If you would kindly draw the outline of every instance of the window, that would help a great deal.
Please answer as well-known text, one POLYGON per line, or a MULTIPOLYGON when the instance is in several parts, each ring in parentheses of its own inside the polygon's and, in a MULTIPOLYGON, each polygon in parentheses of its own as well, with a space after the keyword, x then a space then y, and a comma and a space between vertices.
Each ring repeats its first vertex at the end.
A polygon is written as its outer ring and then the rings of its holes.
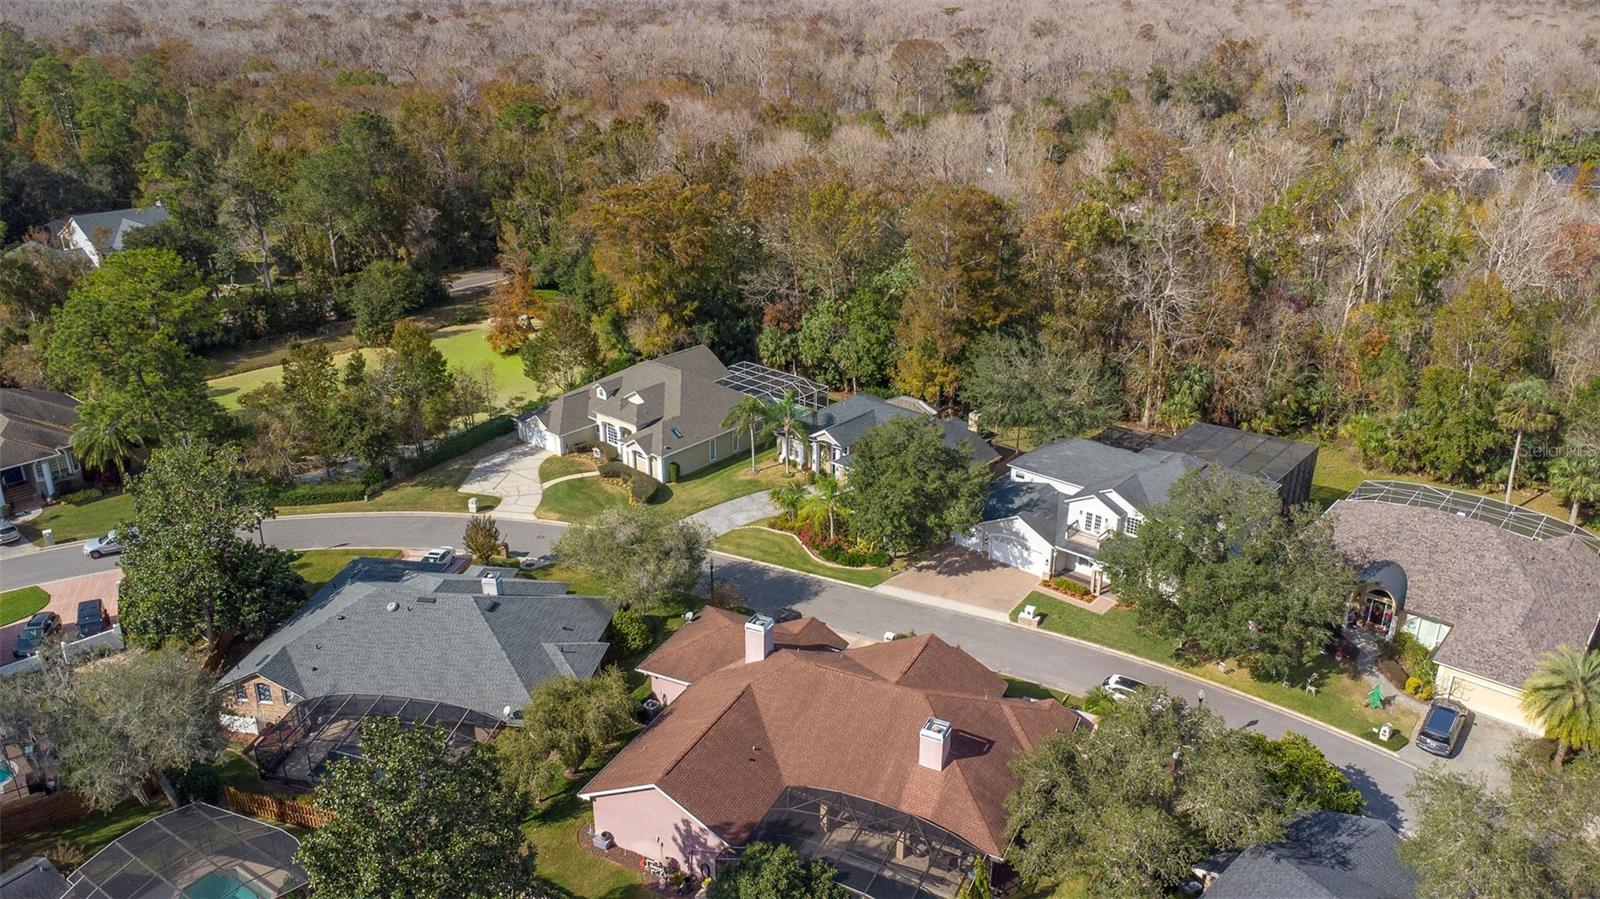
POLYGON ((732 449, 737 452, 741 447, 741 431, 736 430, 733 432, 732 443, 732 449))
POLYGON ((609 422, 603 424, 603 438, 606 443, 616 445, 619 439, 617 427, 609 422))
POLYGON ((715 437, 709 442, 709 461, 714 462, 718 460, 717 441, 715 437))
POLYGON ((1104 528, 1104 519, 1100 514, 1085 512, 1083 515, 1083 522, 1084 530, 1092 534, 1099 534, 1103 532, 1104 528))
POLYGON ((683 439, 683 434, 680 429, 676 427, 672 427, 670 430, 673 436, 678 439, 683 439))
POLYGON ((234 700, 240 702, 244 702, 248 700, 248 694, 246 686, 241 684, 235 686, 234 691, 234 700))
POLYGON ((1124 532, 1130 535, 1135 535, 1139 524, 1139 520, 1131 517, 1124 521, 1124 532))
POLYGON ((256 698, 257 702, 263 704, 272 704, 271 686, 266 683, 258 683, 255 686, 256 698))

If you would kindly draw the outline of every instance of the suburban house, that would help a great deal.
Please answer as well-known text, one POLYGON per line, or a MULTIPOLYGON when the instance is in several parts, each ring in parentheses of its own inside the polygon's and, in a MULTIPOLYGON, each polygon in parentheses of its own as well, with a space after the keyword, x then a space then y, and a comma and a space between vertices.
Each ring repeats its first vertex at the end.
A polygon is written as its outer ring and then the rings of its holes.
MULTIPOLYGON (((636 670, 649 679, 651 695, 663 705, 668 705, 693 683, 707 675, 742 662, 745 650, 743 634, 747 616, 707 605, 666 642, 640 663, 636 670)), ((776 623, 772 631, 774 649, 842 651, 848 642, 816 618, 803 617, 789 621, 776 623)))
POLYGON ((838 474, 847 472, 850 465, 851 448, 856 440, 872 428, 894 418, 921 415, 931 419, 944 431, 944 441, 947 446, 962 448, 970 457, 972 464, 989 466, 1001 458, 988 441, 959 421, 936 417, 931 407, 912 398, 902 397, 891 400, 863 393, 859 393, 818 410, 808 418, 808 434, 804 442, 790 436, 780 441, 780 459, 794 459, 803 468, 822 474, 838 474))
POLYGON ((1342 899, 1359 896, 1365 899, 1415 899, 1417 874, 1398 858, 1399 834, 1385 822, 1367 817, 1323 811, 1301 817, 1287 827, 1283 841, 1247 849, 1196 867, 1209 884, 1203 894, 1210 899, 1342 899))
POLYGON ((94 267, 99 267, 110 254, 121 250, 127 233, 138 228, 161 223, 169 218, 167 210, 159 203, 150 207, 124 209, 72 215, 48 223, 47 227, 53 245, 62 250, 82 252, 94 267))
MULTIPOLYGON (((715 633, 738 652, 735 662, 695 678, 659 718, 608 764, 578 795, 593 803, 596 840, 703 877, 753 840, 782 842, 838 868, 841 883, 857 894, 878 897, 949 897, 955 895, 977 860, 1001 858, 1007 843, 1004 798, 1017 785, 1009 761, 1053 733, 1086 724, 1086 720, 1058 703, 1003 698, 1007 682, 965 653, 930 634, 845 650, 780 648, 774 619, 758 613, 736 630, 716 626, 715 633)), ((707 636, 685 628, 668 641, 702 642, 707 636)))
POLYGON ((67 881, 47 858, 39 856, 20 862, 0 875, 0 895, 10 899, 61 899, 68 889, 67 881))
POLYGON ((1438 693, 1460 701, 1476 712, 1538 734, 1540 728, 1520 708, 1522 685, 1546 653, 1560 646, 1600 649, 1600 537, 1551 517, 1479 495, 1404 482, 1366 482, 1330 508, 1335 542, 1358 575, 1360 585, 1352 598, 1352 616, 1358 625, 1373 628, 1388 637, 1407 632, 1435 653, 1438 693))
POLYGON ((1100 589, 1105 578, 1097 557, 1101 541, 1114 532, 1133 534, 1149 509, 1164 503, 1173 484, 1190 471, 1211 467, 1275 484, 1285 509, 1306 502, 1318 447, 1303 442, 1199 423, 1176 435, 1136 450, 1094 440, 1071 438, 1048 444, 1011 460, 1007 477, 991 486, 980 525, 956 538, 959 544, 999 562, 1045 577, 1069 572, 1100 589))
POLYGON ((588 677, 598 669, 609 644, 601 642, 611 614, 603 599, 567 594, 567 584, 518 578, 505 569, 477 569, 464 574, 445 573, 438 564, 358 557, 220 680, 231 704, 228 725, 250 733, 279 721, 297 704, 324 696, 391 695, 478 712, 509 723, 517 720, 535 685, 556 676, 588 677))
POLYGON ((70 450, 71 434, 77 420, 78 401, 65 393, 27 388, 0 388, 0 477, 4 486, 5 505, 12 508, 26 506, 42 498, 50 498, 81 484, 82 468, 70 450))
POLYGON ((569 392, 517 418, 518 432, 524 441, 558 454, 572 452, 585 445, 609 446, 621 461, 664 482, 749 450, 747 431, 723 425, 731 409, 748 395, 775 397, 794 386, 811 385, 803 379, 745 361, 726 368, 706 346, 701 345, 642 362, 569 392))

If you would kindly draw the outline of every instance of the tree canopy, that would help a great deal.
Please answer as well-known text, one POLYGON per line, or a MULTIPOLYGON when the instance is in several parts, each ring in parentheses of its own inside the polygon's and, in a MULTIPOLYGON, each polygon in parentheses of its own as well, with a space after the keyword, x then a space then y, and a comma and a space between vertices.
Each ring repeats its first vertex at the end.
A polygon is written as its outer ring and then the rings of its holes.
POLYGON ((555 546, 556 554, 568 563, 589 572, 605 584, 611 598, 624 606, 651 605, 692 589, 698 581, 707 554, 708 536, 694 520, 674 520, 648 507, 625 506, 606 510, 591 522, 570 526, 555 546))
POLYGON ((930 418, 910 415, 893 418, 868 430, 854 444, 843 504, 849 515, 851 534, 903 553, 931 547, 974 525, 979 521, 988 474, 982 466, 975 465, 964 448, 945 445, 943 430, 930 418))
POLYGON ((708 892, 708 899, 845 899, 851 894, 836 882, 837 871, 825 861, 806 859, 789 847, 781 844, 757 842, 747 846, 739 858, 721 867, 708 892))

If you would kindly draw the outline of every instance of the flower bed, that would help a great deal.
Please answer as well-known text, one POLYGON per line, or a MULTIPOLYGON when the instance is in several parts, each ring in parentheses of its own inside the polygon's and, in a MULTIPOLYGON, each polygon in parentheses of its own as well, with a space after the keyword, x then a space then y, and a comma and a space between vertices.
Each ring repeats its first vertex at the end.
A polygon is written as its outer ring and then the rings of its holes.
POLYGON ((853 567, 886 567, 890 562, 889 553, 868 542, 837 535, 830 539, 825 530, 806 522, 786 521, 781 518, 773 521, 772 527, 795 535, 804 546, 820 558, 838 565, 853 567))
POLYGON ((1067 577, 1056 577, 1041 581, 1041 585, 1048 587, 1058 592, 1086 601, 1091 601, 1095 598, 1091 588, 1067 577))

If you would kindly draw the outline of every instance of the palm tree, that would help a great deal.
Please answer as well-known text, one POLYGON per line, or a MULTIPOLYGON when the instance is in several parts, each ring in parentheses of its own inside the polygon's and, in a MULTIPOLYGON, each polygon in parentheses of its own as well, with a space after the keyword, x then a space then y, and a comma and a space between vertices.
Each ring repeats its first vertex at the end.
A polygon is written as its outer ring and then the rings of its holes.
POLYGON ((829 541, 835 540, 836 534, 836 520, 843 507, 843 486, 835 476, 822 475, 818 477, 813 486, 813 491, 806 501, 810 514, 820 519, 825 518, 827 522, 829 541))
POLYGON ((1577 452, 1557 458, 1550 464, 1549 477, 1552 490, 1562 502, 1570 506, 1569 524, 1577 525, 1581 506, 1600 504, 1600 452, 1577 452))
POLYGON ((784 515, 787 520, 792 521, 798 516, 801 506, 806 502, 807 492, 804 486, 798 483, 791 482, 779 486, 772 491, 771 501, 784 515))
POLYGON ((1496 406, 1495 421, 1502 429, 1515 432, 1516 438, 1506 487, 1505 502, 1511 503, 1517 468, 1524 435, 1544 433, 1554 429, 1558 422, 1556 399, 1545 382, 1537 379, 1526 379, 1507 386, 1496 406))
POLYGON ((1584 750, 1600 746, 1600 651, 1582 651, 1564 645, 1545 656, 1537 669, 1524 684, 1522 708, 1544 724, 1546 735, 1559 741, 1554 763, 1559 767, 1564 764, 1573 749, 1584 750))
POLYGON ((722 423, 722 427, 745 429, 749 433, 752 472, 757 471, 757 444, 759 440, 771 436, 776 426, 777 415, 772 403, 758 396, 747 396, 730 410, 722 423))
POLYGON ((95 468, 115 467, 121 481, 126 481, 126 463, 143 443, 142 437, 129 426, 126 417, 111 414, 100 404, 91 401, 78 406, 78 418, 70 439, 71 448, 84 465, 95 468))
POLYGON ((787 473, 790 453, 787 451, 790 445, 797 446, 801 458, 805 455, 809 442, 803 419, 799 412, 797 392, 791 389, 786 391, 781 399, 776 402, 773 414, 778 429, 786 441, 785 452, 785 468, 787 473))

